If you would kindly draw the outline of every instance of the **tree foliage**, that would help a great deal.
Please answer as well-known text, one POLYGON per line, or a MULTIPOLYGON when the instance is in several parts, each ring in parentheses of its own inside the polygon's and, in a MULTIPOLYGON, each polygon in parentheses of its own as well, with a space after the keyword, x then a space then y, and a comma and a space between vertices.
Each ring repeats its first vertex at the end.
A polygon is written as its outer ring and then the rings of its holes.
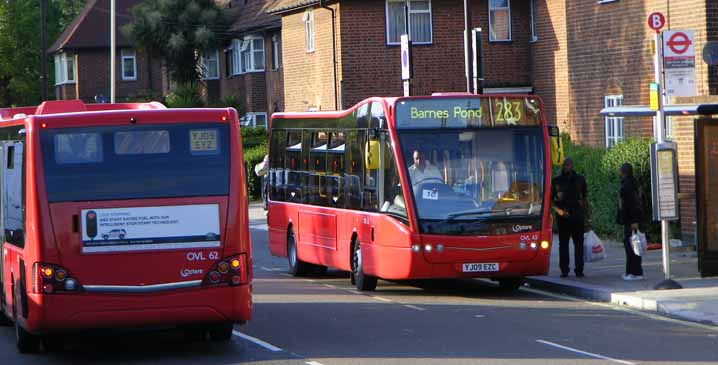
POLYGON ((231 19, 227 13, 217 6, 213 0, 146 0, 132 9, 133 20, 123 28, 123 32, 140 47, 153 54, 161 56, 166 63, 174 80, 181 84, 195 83, 199 78, 199 73, 197 67, 201 51, 215 49, 226 42, 231 19))
MULTIPOLYGON (((0 106, 36 105, 41 101, 41 85, 40 12, 38 0, 0 0, 0 106)), ((47 47, 51 46, 54 41, 65 28, 81 10, 86 2, 82 0, 47 0, 46 11, 47 47)), ((54 69, 52 65, 53 60, 48 57, 47 71, 48 75, 48 85, 52 85, 54 69)), ((53 95, 49 86, 48 95, 53 95)))

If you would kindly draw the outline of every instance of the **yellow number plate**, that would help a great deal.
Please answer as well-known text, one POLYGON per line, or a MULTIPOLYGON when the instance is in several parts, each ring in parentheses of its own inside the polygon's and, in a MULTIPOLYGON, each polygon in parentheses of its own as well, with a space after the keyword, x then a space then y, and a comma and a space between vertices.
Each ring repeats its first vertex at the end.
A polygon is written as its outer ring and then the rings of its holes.
POLYGON ((190 130, 190 148, 192 152, 217 151, 217 130, 190 130))

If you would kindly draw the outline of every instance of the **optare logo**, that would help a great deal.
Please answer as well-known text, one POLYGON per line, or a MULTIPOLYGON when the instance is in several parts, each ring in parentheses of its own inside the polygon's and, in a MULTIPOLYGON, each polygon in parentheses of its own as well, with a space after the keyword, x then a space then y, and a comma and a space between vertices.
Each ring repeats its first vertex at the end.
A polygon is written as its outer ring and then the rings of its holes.
POLYGON ((199 275, 203 274, 203 270, 201 269, 182 269, 180 275, 184 278, 195 275, 199 275))
POLYGON ((533 226, 531 225, 521 225, 517 224, 513 226, 513 232, 520 232, 527 231, 533 229, 533 226))

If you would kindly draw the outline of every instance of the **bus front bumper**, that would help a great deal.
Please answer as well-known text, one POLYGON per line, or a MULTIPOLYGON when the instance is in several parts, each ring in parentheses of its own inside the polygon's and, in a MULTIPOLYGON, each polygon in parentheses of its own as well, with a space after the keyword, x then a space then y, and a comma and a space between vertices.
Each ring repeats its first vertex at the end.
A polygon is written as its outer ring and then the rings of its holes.
POLYGON ((75 294, 28 294, 29 315, 22 325, 28 332, 39 334, 45 333, 79 331, 93 329, 170 327, 195 324, 206 324, 226 322, 243 323, 251 319, 252 305, 250 283, 241 285, 211 288, 200 288, 138 295, 134 294, 117 294, 80 292, 75 294))

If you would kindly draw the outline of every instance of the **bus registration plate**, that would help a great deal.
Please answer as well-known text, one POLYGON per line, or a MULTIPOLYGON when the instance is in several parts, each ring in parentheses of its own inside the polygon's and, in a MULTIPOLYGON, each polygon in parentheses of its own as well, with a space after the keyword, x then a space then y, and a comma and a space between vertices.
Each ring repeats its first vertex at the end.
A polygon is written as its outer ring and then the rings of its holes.
POLYGON ((499 267, 498 263, 464 263, 462 270, 464 272, 499 272, 499 267))

